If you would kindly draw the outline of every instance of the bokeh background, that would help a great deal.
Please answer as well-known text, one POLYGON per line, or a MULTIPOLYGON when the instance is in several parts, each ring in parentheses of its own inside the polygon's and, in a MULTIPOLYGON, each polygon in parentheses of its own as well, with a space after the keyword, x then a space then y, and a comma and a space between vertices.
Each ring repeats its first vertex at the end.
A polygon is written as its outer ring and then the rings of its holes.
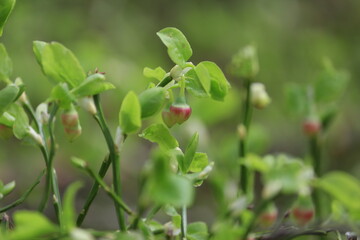
MULTIPOLYGON (((238 175, 236 127, 240 120, 242 89, 241 81, 231 76, 226 70, 233 54, 249 43, 257 46, 260 64, 260 71, 257 81, 265 83, 273 103, 263 111, 254 110, 254 117, 252 150, 260 154, 284 152, 294 156, 305 157, 308 153, 306 138, 302 132, 302 118, 289 116, 284 107, 284 86, 290 82, 309 84, 321 69, 324 56, 331 59, 335 67, 347 71, 352 78, 340 103, 339 113, 333 125, 324 138, 326 169, 331 170, 343 170, 360 177, 359 147, 360 133, 359 85, 360 69, 360 0, 272 0, 235 0, 231 1, 199 0, 166 1, 94 0, 18 0, 5 28, 1 41, 5 44, 14 66, 13 78, 20 76, 25 83, 32 103, 35 107, 48 97, 52 85, 42 74, 32 52, 32 40, 59 41, 73 51, 87 71, 92 71, 97 67, 106 73, 107 80, 113 83, 118 89, 104 93, 102 97, 106 116, 114 132, 115 131, 120 103, 127 91, 132 90, 139 93, 150 83, 142 74, 143 68, 161 66, 168 71, 173 65, 168 56, 165 48, 155 33, 166 26, 177 27, 187 36, 194 53, 191 59, 195 64, 203 60, 215 61, 223 70, 232 86, 231 93, 223 103, 200 99, 190 99, 189 102, 193 108, 193 115, 187 123, 172 130, 184 148, 193 131, 200 131, 200 150, 207 152, 211 160, 215 162, 216 171, 206 184, 198 189, 194 205, 189 212, 190 219, 213 222, 219 203, 211 182, 219 182, 218 187, 231 194, 238 175)), ((55 160, 62 191, 73 181, 80 180, 85 184, 78 196, 77 206, 81 206, 91 183, 88 177, 70 165, 70 156, 76 156, 87 160, 94 168, 98 167, 107 152, 103 137, 94 120, 86 112, 79 110, 84 134, 73 143, 66 142, 61 124, 57 123, 56 128, 58 150, 55 160)), ((9 140, 0 140, 0 178, 5 182, 15 180, 17 185, 16 191, 3 201, 1 205, 19 197, 45 166, 38 148, 22 144, 13 137, 9 140)), ((134 207, 138 193, 138 175, 146 162, 153 145, 132 134, 127 141, 122 152, 122 177, 125 200, 134 207)), ((100 229, 111 229, 117 226, 111 200, 101 192, 85 221, 85 226, 100 229)), ((39 202, 43 187, 41 184, 20 208, 35 209, 39 202)), ((156 117, 145 121, 145 125, 162 119, 156 117)), ((49 216, 53 215, 52 207, 47 208, 49 216)))

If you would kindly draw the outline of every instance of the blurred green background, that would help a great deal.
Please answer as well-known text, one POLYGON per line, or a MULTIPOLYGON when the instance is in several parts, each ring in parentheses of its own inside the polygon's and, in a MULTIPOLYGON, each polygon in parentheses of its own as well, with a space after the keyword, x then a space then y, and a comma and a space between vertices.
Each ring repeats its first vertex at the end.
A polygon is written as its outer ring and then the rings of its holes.
MULTIPOLYGON (((242 89, 241 81, 232 77, 226 70, 233 54, 249 43, 257 45, 260 64, 260 72, 257 81, 265 83, 273 103, 263 111, 254 110, 253 150, 261 154, 283 152, 296 156, 303 157, 307 155, 307 144, 301 128, 303 119, 289 116, 284 107, 283 87, 290 81, 308 85, 321 69, 323 58, 328 56, 333 62, 335 67, 350 72, 351 80, 345 94, 341 100, 339 113, 334 124, 324 139, 325 150, 324 159, 327 164, 327 170, 337 169, 347 171, 356 176, 360 174, 359 150, 360 130, 359 92, 360 62, 360 0, 292 0, 193 1, 189 0, 176 1, 70 0, 18 0, 5 28, 1 41, 5 44, 14 66, 13 78, 20 76, 27 86, 27 93, 35 107, 47 98, 52 85, 42 74, 32 52, 32 40, 59 41, 73 51, 87 71, 92 71, 97 67, 106 73, 107 80, 113 83, 117 88, 102 95, 106 118, 115 131, 121 101, 127 91, 131 90, 140 93, 150 82, 142 76, 142 68, 161 66, 169 72, 172 65, 165 48, 155 33, 161 29, 169 26, 179 28, 187 37, 195 53, 191 59, 195 64, 203 60, 215 61, 223 70, 232 86, 231 93, 224 102, 213 102, 206 99, 190 99, 189 103, 193 108, 193 116, 185 125, 174 127, 173 131, 184 147, 194 131, 200 131, 200 149, 208 153, 211 160, 215 162, 217 172, 212 176, 220 176, 223 189, 230 194, 236 185, 237 167, 237 144, 236 127, 240 120, 242 89)), ((81 179, 85 184, 79 194, 77 205, 81 206, 90 185, 89 178, 70 165, 70 156, 76 156, 85 159, 97 168, 107 152, 103 137, 94 120, 86 112, 79 110, 84 134, 73 143, 66 142, 61 124, 56 125, 57 140, 59 145, 55 161, 62 189, 74 180, 81 179)), ((40 151, 33 147, 25 145, 13 138, 6 141, 0 139, 0 178, 5 182, 16 180, 18 188, 2 204, 17 198, 29 185, 44 166, 40 151)), ((129 137, 123 149, 122 158, 122 172, 125 200, 134 207, 137 196, 138 174, 149 156, 152 145, 134 135, 129 137)), ((116 226, 115 215, 111 201, 102 192, 91 209, 84 226, 100 229, 110 229, 116 226)), ((217 203, 210 183, 205 183, 198 191, 194 205, 189 213, 190 220, 203 220, 211 223, 216 215, 217 203)), ((22 208, 36 209, 43 186, 39 186, 22 208)), ((161 118, 146 120, 145 125, 161 118)), ((52 208, 48 207, 49 216, 53 214, 52 208)))

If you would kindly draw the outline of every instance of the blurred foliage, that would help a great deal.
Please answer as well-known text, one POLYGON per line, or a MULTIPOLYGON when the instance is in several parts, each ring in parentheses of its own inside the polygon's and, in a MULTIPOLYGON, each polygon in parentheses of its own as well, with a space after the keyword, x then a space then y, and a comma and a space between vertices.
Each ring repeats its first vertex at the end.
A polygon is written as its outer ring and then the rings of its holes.
MULTIPOLYGON (((360 127, 358 119, 360 113, 356 104, 360 101, 359 87, 360 69, 360 35, 356 30, 360 23, 360 2, 356 0, 337 1, 333 0, 306 1, 268 0, 218 1, 214 0, 150 1, 103 0, 35 0, 29 1, 19 0, 8 20, 1 40, 13 62, 12 78, 20 76, 23 80, 33 105, 37 106, 48 97, 51 85, 43 75, 32 52, 32 42, 36 40, 60 42, 73 51, 86 72, 97 69, 106 72, 106 79, 117 87, 112 90, 104 94, 104 113, 115 131, 121 101, 130 89, 138 93, 146 88, 150 82, 142 75, 144 67, 172 66, 167 54, 155 33, 164 27, 173 26, 181 30, 187 37, 194 51, 192 59, 196 65, 199 59, 206 59, 215 62, 224 69, 228 68, 234 53, 251 42, 257 47, 260 69, 257 81, 264 82, 272 100, 271 105, 264 111, 255 111, 254 120, 261 128, 255 127, 251 133, 254 139, 250 141, 251 147, 258 154, 284 151, 297 156, 306 156, 305 138, 301 133, 301 125, 297 119, 285 114, 284 85, 288 82, 305 85, 322 74, 323 57, 330 59, 336 69, 345 69, 351 74, 351 81, 339 106, 340 113, 330 131, 326 142, 328 169, 346 170, 357 176, 360 171, 358 143, 360 127)), ((238 175, 236 128, 241 114, 242 81, 225 73, 232 87, 224 102, 213 102, 189 99, 188 103, 193 107, 193 115, 181 130, 177 125, 173 128, 183 148, 189 141, 194 128, 199 132, 199 149, 206 152, 216 165, 213 184, 217 184, 217 175, 228 178, 238 175)), ((68 143, 61 127, 57 124, 55 128, 59 144, 59 150, 55 162, 63 188, 77 176, 87 180, 70 165, 70 156, 75 155, 85 159, 95 166, 99 166, 106 151, 105 143, 93 120, 84 111, 79 111, 84 134, 75 143, 68 143)), ((0 140, 0 177, 5 182, 15 179, 18 186, 24 186, 33 176, 33 171, 39 172, 42 167, 41 157, 37 150, 26 146, 20 146, 16 138, 9 141, 0 140)), ((136 136, 130 136, 122 158, 125 198, 130 204, 136 197, 136 187, 139 170, 148 158, 150 145, 136 136)), ((208 206, 204 207, 195 203, 190 218, 210 221, 214 213, 208 211, 213 201, 205 190, 198 197, 202 203, 207 202, 208 206)), ((107 220, 116 216, 105 202, 101 213, 91 212, 93 222, 85 223, 111 229, 113 222, 107 220)), ((23 188, 19 187, 9 197, 9 201, 22 193, 23 188)), ((33 194, 28 204, 37 204, 37 194, 33 194)), ((41 187, 34 192, 41 193, 41 187)), ((96 202, 102 203, 101 196, 96 202)))

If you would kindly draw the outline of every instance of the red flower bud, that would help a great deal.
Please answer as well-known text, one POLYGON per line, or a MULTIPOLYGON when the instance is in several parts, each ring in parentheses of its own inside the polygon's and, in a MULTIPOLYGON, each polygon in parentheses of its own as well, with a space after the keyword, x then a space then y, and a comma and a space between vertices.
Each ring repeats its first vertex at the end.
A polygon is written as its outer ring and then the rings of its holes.
POLYGON ((81 128, 78 114, 75 109, 71 109, 66 111, 61 115, 61 120, 64 127, 64 130, 69 140, 72 141, 76 139, 77 137, 81 135, 81 128))
POLYGON ((172 104, 174 105, 170 106, 170 112, 175 119, 176 119, 176 123, 181 124, 187 120, 190 117, 192 110, 190 106, 186 104, 172 104))
POLYGON ((274 204, 270 204, 267 209, 259 216, 259 222, 262 227, 269 227, 273 225, 275 223, 278 216, 278 211, 275 205, 274 204))
POLYGON ((176 120, 172 113, 168 110, 164 110, 162 113, 162 118, 164 122, 167 126, 169 128, 171 128, 174 124, 175 126, 176 120))
POLYGON ((314 207, 311 198, 311 196, 301 196, 295 203, 291 211, 291 214, 293 218, 298 225, 303 226, 310 222, 314 216, 314 207))
POLYGON ((173 125, 177 123, 179 125, 186 121, 190 116, 192 111, 191 107, 187 104, 184 97, 179 97, 170 107, 168 110, 164 110, 162 113, 162 117, 164 122, 169 128, 173 126, 173 125))
POLYGON ((303 132, 308 136, 313 136, 319 133, 321 129, 321 124, 319 120, 315 118, 309 118, 305 120, 303 124, 303 132))

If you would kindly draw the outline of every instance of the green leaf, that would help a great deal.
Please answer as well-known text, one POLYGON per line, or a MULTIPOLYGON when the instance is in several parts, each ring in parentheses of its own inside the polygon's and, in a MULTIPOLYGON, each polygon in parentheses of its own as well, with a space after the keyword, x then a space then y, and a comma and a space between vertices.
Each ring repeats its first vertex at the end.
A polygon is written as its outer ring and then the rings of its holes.
POLYGON ((188 59, 192 56, 192 50, 190 45, 183 33, 177 29, 168 27, 163 29, 156 33, 168 49, 168 54, 171 59, 174 63, 179 65, 183 67, 188 59))
POLYGON ((178 207, 185 205, 189 205, 192 201, 194 193, 191 181, 184 177, 174 173, 170 165, 169 157, 167 153, 162 151, 156 151, 152 158, 152 162, 153 164, 151 173, 146 183, 145 190, 145 196, 150 199, 157 204, 162 205, 169 204, 178 207))
POLYGON ((183 173, 187 173, 188 170, 192 162, 196 152, 199 140, 199 134, 196 132, 193 136, 188 145, 185 152, 184 159, 184 166, 182 166, 182 169, 183 173))
POLYGON ((119 123, 120 127, 125 134, 131 133, 137 131, 141 126, 141 108, 138 97, 137 96, 133 91, 130 91, 125 97, 122 103, 119 114, 119 123))
MULTIPOLYGON (((200 79, 203 81, 207 81, 208 82, 202 83, 196 72, 196 67, 195 69, 191 69, 185 74, 186 88, 190 93, 197 97, 209 97, 210 85, 210 77, 207 76, 200 79), (208 86, 205 85, 208 84, 208 86)), ((201 73, 198 74, 201 75, 201 73)), ((207 75, 207 70, 206 73, 207 75)))
POLYGON ((209 235, 207 225, 203 222, 196 222, 189 224, 187 227, 187 239, 192 240, 207 240, 209 235))
POLYGON ((87 77, 85 81, 75 88, 71 90, 71 93, 78 98, 89 96, 92 96, 111 89, 114 89, 115 87, 114 85, 108 82, 105 82, 105 77, 103 74, 97 73, 91 75, 87 77))
POLYGON ((61 107, 65 109, 69 109, 72 102, 76 101, 76 98, 69 90, 66 83, 60 83, 54 87, 51 92, 48 101, 58 101, 61 107))
POLYGON ((208 157, 206 153, 196 152, 189 168, 189 171, 194 173, 201 172, 208 164, 208 157))
POLYGON ((152 88, 151 88, 144 91, 139 95, 139 99, 141 107, 141 117, 144 118, 152 116, 158 112, 162 107, 164 103, 165 99, 165 91, 163 88, 156 87, 152 88))
POLYGON ((2 36, 4 26, 7 20, 15 5, 16 0, 2 0, 0 3, 0 36, 2 36))
POLYGON ((179 145, 177 141, 171 134, 168 128, 164 125, 160 123, 156 124, 151 125, 142 132, 139 136, 148 140, 155 143, 159 144, 161 148, 168 149, 168 150, 173 149, 177 147, 179 147, 179 145))
POLYGON ((33 51, 37 61, 40 66, 42 67, 42 58, 43 50, 46 45, 47 45, 49 44, 43 41, 34 41, 33 44, 33 51))
POLYGON ((3 186, 0 190, 0 192, 3 193, 1 194, 5 196, 7 195, 13 191, 15 187, 16 186, 15 181, 11 181, 11 182, 3 186))
MULTIPOLYGON (((12 72, 12 62, 7 53, 6 49, 4 45, 0 43, 0 81, 3 81, 8 82, 12 72)), ((1 9, 1 5, 0 7, 1 9)))
POLYGON ((14 104, 13 107, 14 113, 15 111, 14 117, 15 115, 15 121, 13 127, 13 131, 15 136, 19 139, 23 139, 28 133, 29 126, 29 121, 28 117, 23 108, 18 105, 14 104))
POLYGON ((192 202, 193 196, 193 190, 192 185, 190 181, 184 177, 174 174, 166 174, 165 176, 154 178, 149 180, 149 184, 148 193, 152 200, 159 204, 169 204, 173 205, 177 207, 188 205, 192 202))
POLYGON ((160 67, 154 68, 156 69, 150 69, 152 68, 145 67, 143 71, 143 75, 148 78, 154 78, 160 81, 164 78, 166 73, 165 70, 164 70, 160 67))
POLYGON ((78 190, 83 186, 80 182, 75 182, 70 185, 66 191, 63 202, 64 203, 63 208, 63 217, 62 222, 64 223, 63 227, 65 232, 69 232, 70 231, 74 228, 76 227, 76 221, 75 200, 75 195, 78 190))
POLYGON ((11 85, 7 85, 4 89, 0 90, 0 117, 4 112, 16 99, 20 90, 19 89, 15 84, 9 84, 11 85))
POLYGON ((73 53, 68 49, 61 44, 56 42, 46 43, 44 46, 44 43, 36 41, 33 46, 33 51, 39 62, 45 75, 52 80, 56 82, 64 82, 68 83, 71 87, 75 87, 81 84, 85 79, 86 75, 82 67, 77 59, 73 53))
POLYGON ((59 231, 58 227, 53 224, 46 218, 41 214, 37 212, 27 211, 17 211, 14 215, 14 220, 16 228, 10 234, 10 240, 19 240, 38 239, 46 236, 53 233, 58 233, 59 231))
POLYGON ((315 186, 321 189, 329 194, 340 202, 346 207, 348 208, 350 212, 356 213, 358 216, 360 213, 360 207, 359 203, 360 197, 360 181, 354 177, 344 172, 335 171, 327 174, 319 179, 315 182, 315 186))
POLYGON ((325 69, 318 75, 314 86, 315 92, 315 98, 316 102, 321 103, 330 103, 339 99, 345 90, 346 87, 349 80, 348 76, 346 72, 337 71, 331 64, 330 62, 326 62, 325 69))
POLYGON ((211 96, 214 100, 223 101, 225 97, 229 91, 230 85, 224 75, 221 69, 213 62, 208 61, 204 61, 204 62, 199 63, 195 68, 196 73, 198 76, 205 90, 208 89, 209 81, 210 83, 210 94, 211 96))

